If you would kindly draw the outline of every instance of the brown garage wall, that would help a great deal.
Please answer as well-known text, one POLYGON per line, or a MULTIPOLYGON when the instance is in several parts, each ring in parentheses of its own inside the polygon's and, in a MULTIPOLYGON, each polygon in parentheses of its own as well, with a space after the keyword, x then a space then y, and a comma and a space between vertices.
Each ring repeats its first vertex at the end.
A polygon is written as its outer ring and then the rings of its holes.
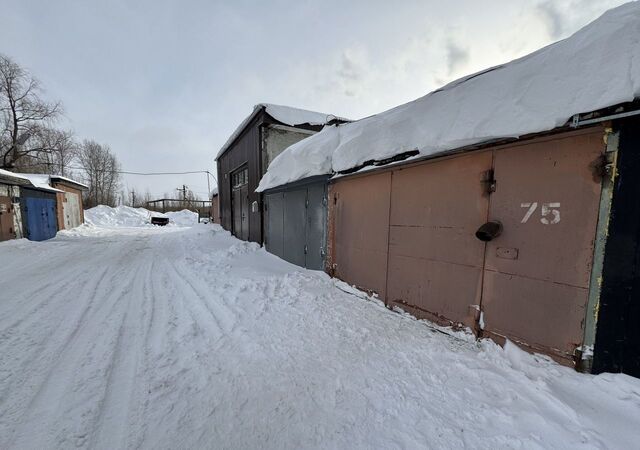
POLYGON ((482 272, 485 244, 474 237, 476 229, 486 221, 489 199, 482 182, 492 163, 492 152, 479 152, 393 171, 389 249, 388 290, 387 301, 391 304, 398 304, 418 316, 446 325, 461 323, 472 328, 476 325, 480 301, 482 272))
MULTIPOLYGON (((77 194, 79 199, 80 212, 81 216, 81 222, 84 223, 84 212, 82 191, 80 190, 61 183, 52 182, 51 185, 56 189, 71 193, 77 194)), ((56 193, 56 214, 57 218, 58 230, 65 230, 64 221, 63 205, 65 198, 63 193, 56 193)))
POLYGON ((508 338, 523 346, 548 354, 565 363, 572 363, 575 349, 582 343, 585 309, 587 303, 600 196, 600 179, 593 173, 604 150, 604 129, 598 126, 589 129, 567 132, 421 162, 340 178, 330 183, 328 271, 344 281, 380 295, 389 306, 399 306, 417 316, 447 325, 462 324, 485 336, 501 341, 508 338), (499 220, 504 226, 503 234, 487 244, 475 238, 476 229, 489 220, 499 220), (531 216, 523 220, 530 208, 531 216))
POLYGON ((494 165, 497 188, 491 196, 490 218, 503 222, 504 232, 500 237, 487 244, 483 298, 485 332, 514 340, 555 356, 572 359, 576 348, 583 343, 585 310, 588 297, 601 190, 601 180, 594 176, 594 167, 605 150, 604 129, 598 128, 565 134, 552 138, 545 138, 523 145, 499 148, 494 153, 494 165))
POLYGON ((212 197, 211 204, 211 208, 210 213, 213 223, 220 223, 219 197, 220 196, 216 195, 212 197))
POLYGON ((386 298, 386 281, 388 246, 391 173, 387 172, 369 176, 335 181, 330 187, 329 196, 329 215, 332 221, 329 231, 329 253, 327 260, 331 272, 337 277, 370 292, 378 294, 382 299, 386 298))

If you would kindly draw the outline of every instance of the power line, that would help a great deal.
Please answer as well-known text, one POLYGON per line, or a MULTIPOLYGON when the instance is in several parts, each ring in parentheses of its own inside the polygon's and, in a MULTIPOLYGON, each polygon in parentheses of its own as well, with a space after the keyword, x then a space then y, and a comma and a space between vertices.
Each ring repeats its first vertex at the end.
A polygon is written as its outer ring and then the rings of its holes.
MULTIPOLYGON (((212 173, 207 170, 188 171, 178 172, 139 172, 118 170, 102 169, 91 169, 100 172, 108 172, 132 175, 150 176, 161 175, 173 175, 196 174, 206 173, 216 179, 216 178, 212 173)), ((28 165, 28 167, 34 167, 43 165, 56 166, 56 167, 61 165, 42 159, 36 156, 29 156, 33 159, 36 159, 42 161, 42 164, 34 164, 28 165)), ((64 169, 65 168, 87 171, 84 167, 72 165, 64 165, 64 169)))

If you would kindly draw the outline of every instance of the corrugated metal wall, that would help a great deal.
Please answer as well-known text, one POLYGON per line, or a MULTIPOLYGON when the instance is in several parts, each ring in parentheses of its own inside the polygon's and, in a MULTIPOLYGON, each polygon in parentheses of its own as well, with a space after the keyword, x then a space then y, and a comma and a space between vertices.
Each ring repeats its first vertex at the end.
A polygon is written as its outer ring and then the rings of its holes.
MULTIPOLYGON (((231 173, 246 164, 248 170, 249 241, 263 243, 263 196, 255 191, 264 172, 263 157, 266 162, 281 152, 289 145, 311 135, 303 132, 281 130, 270 130, 261 137, 261 129, 272 124, 285 126, 262 111, 246 126, 243 132, 228 149, 217 161, 217 166, 221 225, 228 230, 233 230, 231 179, 231 173), (262 144, 269 146, 267 152, 269 156, 263 155, 262 144)), ((294 128, 315 132, 320 130, 322 126, 303 124, 294 128)))
POLYGON ((373 173, 336 179, 330 186, 330 234, 328 270, 339 278, 366 290, 376 292, 390 305, 399 305, 416 315, 447 324, 464 324, 498 340, 506 338, 570 362, 582 339, 601 186, 593 171, 604 151, 603 128, 595 127, 459 155, 410 164, 373 173), (493 241, 486 243, 475 238, 475 230, 490 219, 503 222, 504 232, 493 241))
POLYGON ((247 127, 244 132, 236 141, 231 148, 220 157, 217 162, 220 211, 220 222, 225 229, 232 230, 232 220, 231 173, 246 163, 248 170, 248 201, 250 206, 253 202, 259 203, 256 212, 249 206, 249 240, 255 242, 262 243, 262 232, 261 195, 255 192, 261 177, 261 157, 259 149, 260 138, 259 133, 259 125, 263 119, 263 115, 258 115, 247 127))

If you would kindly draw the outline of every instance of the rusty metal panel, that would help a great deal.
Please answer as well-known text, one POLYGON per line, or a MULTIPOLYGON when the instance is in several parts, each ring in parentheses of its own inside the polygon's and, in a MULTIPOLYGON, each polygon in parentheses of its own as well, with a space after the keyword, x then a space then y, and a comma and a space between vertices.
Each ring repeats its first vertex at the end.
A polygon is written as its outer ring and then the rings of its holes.
POLYGON ((489 197, 483 181, 492 167, 492 152, 483 152, 432 162, 394 171, 392 182, 389 251, 388 301, 403 306, 415 315, 446 323, 462 323, 473 328, 477 317, 480 300, 482 271, 485 245, 474 237, 474 233, 479 226, 486 221, 489 197))
POLYGON ((212 222, 215 223, 220 224, 220 216, 219 201, 219 197, 218 195, 214 195, 211 200, 210 215, 212 222))
POLYGON ((14 206, 12 202, 10 197, 4 196, 0 196, 0 241, 3 241, 16 238, 17 237, 15 228, 14 227, 14 206))
POLYGON ((494 153, 494 171, 497 189, 491 196, 489 219, 502 222, 503 234, 487 244, 483 296, 483 317, 486 331, 500 335, 560 357, 570 358, 575 348, 582 343, 584 312, 587 301, 601 186, 600 178, 596 175, 598 162, 605 148, 602 128, 538 140, 528 144, 498 149, 494 153))
POLYGON ((56 193, 56 214, 58 230, 62 230, 66 229, 65 225, 64 214, 63 207, 64 209, 64 202, 66 201, 64 193, 56 193))
POLYGON ((58 228, 59 230, 75 228, 84 222, 84 213, 82 205, 82 192, 81 190, 60 182, 52 182, 52 187, 64 191, 64 193, 56 193, 57 208, 56 212, 58 228))
POLYGON ((330 225, 332 242, 331 255, 331 270, 335 276, 351 284, 368 291, 377 293, 381 298, 385 299, 387 263, 391 173, 387 172, 368 176, 338 180, 331 187, 332 196, 329 200, 331 212, 329 214, 333 223, 330 225))

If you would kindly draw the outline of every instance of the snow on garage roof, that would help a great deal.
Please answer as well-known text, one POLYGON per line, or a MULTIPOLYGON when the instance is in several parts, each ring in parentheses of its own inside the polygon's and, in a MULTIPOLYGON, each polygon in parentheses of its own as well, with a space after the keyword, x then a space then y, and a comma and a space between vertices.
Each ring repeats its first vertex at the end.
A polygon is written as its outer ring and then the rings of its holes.
POLYGON ((0 174, 4 173, 11 174, 11 176, 29 181, 31 185, 39 189, 42 189, 54 192, 64 192, 64 191, 51 187, 52 180, 69 183, 84 189, 88 189, 88 186, 79 182, 63 176, 43 174, 19 173, 15 173, 2 170, 0 174))
POLYGON ((307 177, 352 169, 372 160, 382 160, 416 149, 420 156, 428 156, 471 145, 546 131, 564 125, 574 114, 587 113, 634 100, 640 95, 640 3, 634 2, 609 10, 596 20, 569 37, 516 60, 457 80, 416 100, 362 120, 336 127, 328 127, 316 134, 291 146, 272 161, 257 190, 261 191, 307 177))
POLYGON ((85 184, 79 182, 70 178, 58 175, 50 175, 50 180, 55 181, 64 182, 76 185, 82 188, 89 189, 89 186, 85 184))
POLYGON ((30 180, 26 177, 21 175, 4 169, 0 169, 0 182, 4 182, 15 183, 21 185, 31 184, 30 180))
POLYGON ((228 139, 218 153, 216 157, 216 160, 228 149, 236 138, 241 134, 244 129, 259 112, 264 109, 266 113, 274 119, 286 125, 295 126, 305 124, 315 126, 324 125, 333 120, 337 119, 344 122, 349 121, 348 119, 338 117, 334 115, 285 106, 266 103, 260 103, 255 105, 251 114, 244 119, 228 139))
POLYGON ((53 192, 65 192, 58 189, 54 188, 50 185, 50 175, 46 174, 37 174, 22 173, 18 174, 21 178, 28 179, 33 186, 39 189, 45 190, 53 192))

